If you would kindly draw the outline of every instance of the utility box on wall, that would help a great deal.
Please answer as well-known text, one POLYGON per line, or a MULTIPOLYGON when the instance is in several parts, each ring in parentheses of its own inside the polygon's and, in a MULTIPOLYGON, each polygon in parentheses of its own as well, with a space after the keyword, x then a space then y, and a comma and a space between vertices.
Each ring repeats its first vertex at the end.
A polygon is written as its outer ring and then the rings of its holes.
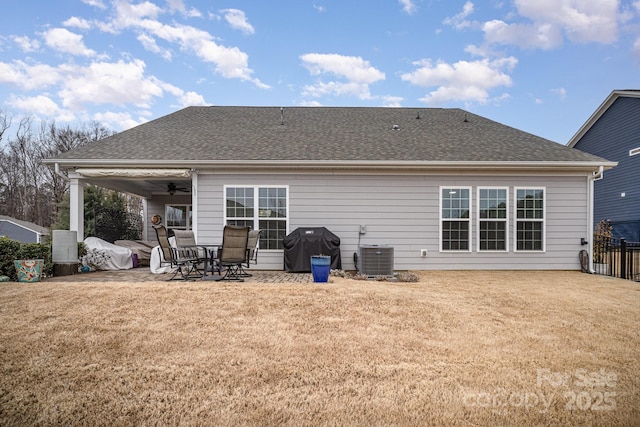
POLYGON ((364 245, 359 247, 358 267, 359 273, 369 276, 392 276, 394 272, 394 248, 386 245, 364 245))

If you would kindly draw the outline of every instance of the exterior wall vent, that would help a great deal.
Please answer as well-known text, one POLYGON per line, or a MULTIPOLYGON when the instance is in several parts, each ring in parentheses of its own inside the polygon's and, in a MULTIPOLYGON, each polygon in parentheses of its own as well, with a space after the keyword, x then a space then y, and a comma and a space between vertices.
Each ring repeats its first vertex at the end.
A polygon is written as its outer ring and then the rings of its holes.
POLYGON ((386 245, 364 245, 359 247, 358 269, 360 274, 368 276, 392 276, 394 272, 394 248, 386 245))
POLYGON ((640 155, 640 147, 636 147, 638 148, 631 149, 629 152, 629 156, 640 155))

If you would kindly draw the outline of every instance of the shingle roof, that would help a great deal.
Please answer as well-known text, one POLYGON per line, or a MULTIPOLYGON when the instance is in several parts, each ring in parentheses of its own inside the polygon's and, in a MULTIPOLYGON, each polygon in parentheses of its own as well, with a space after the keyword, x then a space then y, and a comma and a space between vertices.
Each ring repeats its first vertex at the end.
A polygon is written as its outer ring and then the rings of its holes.
POLYGON ((33 223, 26 221, 21 220, 11 217, 4 215, 0 215, 0 221, 5 221, 14 223, 24 228, 42 235, 48 233, 49 229, 33 223))
POLYGON ((602 159, 459 109, 421 108, 315 107, 286 107, 281 111, 280 107, 213 107, 189 107, 94 143, 60 155, 57 160, 116 160, 170 160, 176 162, 242 160, 286 161, 388 161, 503 162, 602 162, 602 159))

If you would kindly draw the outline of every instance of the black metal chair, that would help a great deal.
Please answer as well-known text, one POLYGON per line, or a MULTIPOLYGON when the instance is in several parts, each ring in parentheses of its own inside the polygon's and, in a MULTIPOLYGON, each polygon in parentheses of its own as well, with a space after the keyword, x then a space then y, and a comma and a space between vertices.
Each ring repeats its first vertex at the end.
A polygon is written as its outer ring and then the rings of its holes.
POLYGON ((239 275, 242 277, 250 277, 253 275, 245 271, 245 267, 250 268, 251 263, 257 264, 258 248, 259 241, 261 230, 250 230, 248 236, 247 248, 246 253, 246 261, 240 265, 239 271, 240 269, 239 275))
POLYGON ((197 258, 198 260, 197 266, 199 270, 205 266, 205 262, 209 260, 208 254, 208 250, 206 246, 196 244, 194 233, 192 230, 187 230, 173 229, 172 231, 174 235, 177 252, 184 258, 197 258))
POLYGON ((224 226, 222 247, 217 250, 217 257, 212 263, 224 280, 243 281, 240 275, 242 266, 247 260, 247 245, 249 233, 249 227, 244 227, 229 225, 224 226))
POLYGON ((201 261, 197 256, 193 256, 193 253, 186 251, 181 251, 177 248, 170 245, 167 229, 161 225, 159 226, 153 226, 157 237, 161 257, 161 264, 169 265, 174 271, 173 276, 166 280, 175 280, 179 273, 180 277, 177 279, 187 280, 202 276, 196 268, 201 261))

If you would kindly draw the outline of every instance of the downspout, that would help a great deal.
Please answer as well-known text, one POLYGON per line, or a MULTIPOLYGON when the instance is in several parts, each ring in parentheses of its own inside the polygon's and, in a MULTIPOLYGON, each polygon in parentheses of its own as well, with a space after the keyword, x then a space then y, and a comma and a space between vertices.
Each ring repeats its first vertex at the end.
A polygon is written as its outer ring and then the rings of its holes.
POLYGON ((57 175, 61 177, 66 181, 70 181, 70 180, 67 175, 64 175, 61 171, 59 165, 60 164, 56 162, 54 165, 54 170, 57 175))
POLYGON ((589 244, 589 272, 592 274, 596 272, 593 268, 593 246, 594 232, 593 228, 594 218, 594 182, 602 178, 604 169, 604 166, 599 166, 598 172, 594 172, 588 179, 588 206, 587 229, 587 237, 589 244))

